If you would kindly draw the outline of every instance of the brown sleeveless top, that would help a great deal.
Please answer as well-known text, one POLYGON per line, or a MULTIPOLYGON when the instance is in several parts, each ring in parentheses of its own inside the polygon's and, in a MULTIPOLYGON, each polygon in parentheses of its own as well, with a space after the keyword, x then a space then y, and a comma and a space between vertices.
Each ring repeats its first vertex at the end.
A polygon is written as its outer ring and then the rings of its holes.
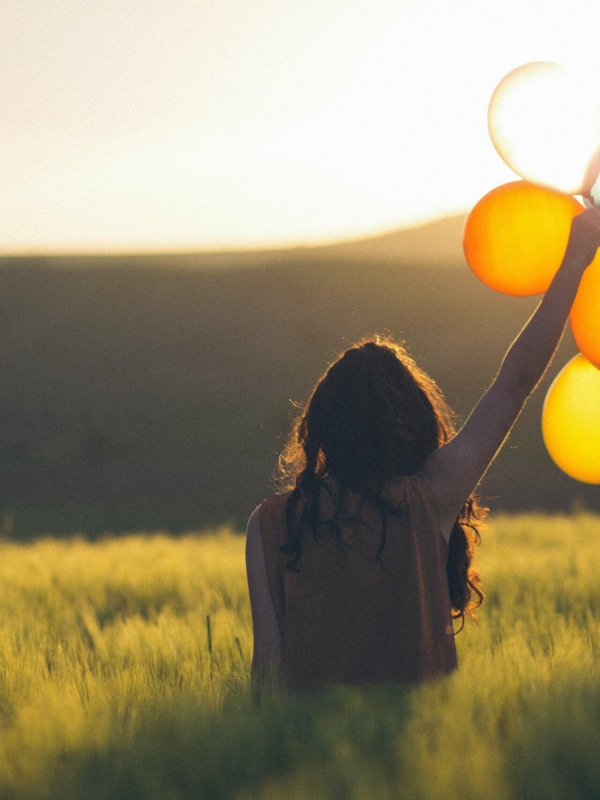
MULTIPOLYGON (((341 540, 331 534, 327 525, 321 526, 317 536, 305 529, 302 534, 302 553, 296 573, 285 568, 292 556, 279 552, 286 538, 286 505, 290 492, 273 496, 260 505, 260 522, 269 586, 282 639, 281 671, 284 682, 294 688, 312 688, 328 683, 416 682, 449 673, 457 666, 446 571, 447 546, 441 534, 439 518, 429 486, 424 479, 412 476, 397 479, 384 496, 397 513, 387 513, 385 546, 379 563, 376 558, 381 539, 382 512, 372 503, 351 492, 344 502, 344 513, 340 519, 341 540)), ((321 520, 328 521, 335 512, 335 504, 325 489, 321 491, 321 520)))

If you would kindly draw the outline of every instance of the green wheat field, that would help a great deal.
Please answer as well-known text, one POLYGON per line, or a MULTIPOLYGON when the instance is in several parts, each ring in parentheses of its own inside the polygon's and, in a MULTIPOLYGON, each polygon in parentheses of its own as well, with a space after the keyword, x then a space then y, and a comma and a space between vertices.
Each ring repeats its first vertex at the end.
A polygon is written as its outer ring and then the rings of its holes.
POLYGON ((468 623, 457 639, 461 669, 453 677, 414 689, 391 686, 362 689, 337 687, 302 698, 274 690, 257 698, 250 689, 251 623, 245 576, 243 535, 224 529, 172 538, 165 533, 139 534, 97 541, 45 539, 29 544, 1 543, 0 662, 0 795, 3 800, 126 798, 130 800, 329 798, 352 800, 490 798, 540 800, 596 798, 600 796, 598 741, 600 721, 600 517, 582 512, 569 516, 495 516, 484 533, 479 563, 485 578, 487 598, 476 623, 468 623))

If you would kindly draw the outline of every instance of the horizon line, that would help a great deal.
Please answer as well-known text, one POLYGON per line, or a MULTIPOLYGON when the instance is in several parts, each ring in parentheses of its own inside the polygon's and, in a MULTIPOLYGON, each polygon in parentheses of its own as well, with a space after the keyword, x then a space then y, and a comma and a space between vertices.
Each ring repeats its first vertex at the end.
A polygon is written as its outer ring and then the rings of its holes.
POLYGON ((106 258, 113 257, 143 256, 230 255, 274 254, 299 250, 320 249, 346 245, 358 244, 395 234, 427 227, 444 221, 467 216, 468 212, 462 211, 454 213, 438 215, 400 227, 387 228, 371 233, 364 233, 356 237, 303 241, 293 240, 289 243, 239 246, 207 248, 200 247, 133 247, 111 249, 103 246, 86 249, 27 248, 16 250, 4 250, 0 248, 0 259, 39 258, 67 258, 90 257, 106 258))

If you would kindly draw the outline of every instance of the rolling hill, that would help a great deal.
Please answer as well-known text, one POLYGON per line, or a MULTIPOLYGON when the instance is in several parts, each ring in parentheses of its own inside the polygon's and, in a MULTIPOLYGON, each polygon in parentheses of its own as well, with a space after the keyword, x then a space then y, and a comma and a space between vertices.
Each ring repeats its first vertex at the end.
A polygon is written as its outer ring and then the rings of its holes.
MULTIPOLYGON (((251 509, 273 490, 272 476, 293 408, 289 400, 303 401, 329 358, 363 334, 386 331, 405 340, 416 359, 436 378, 459 415, 465 416, 493 376, 503 353, 537 301, 533 298, 510 298, 491 292, 473 277, 461 257, 460 237, 463 221, 456 218, 415 229, 333 246, 270 252, 83 257, 8 257, 0 260, 0 355, 3 367, 0 388, 0 507, 5 533, 26 537, 41 531, 100 531, 164 527, 175 531, 228 520, 240 525, 251 509)), ((538 425, 544 386, 531 401, 485 481, 481 493, 493 508, 566 510, 579 504, 600 510, 599 488, 576 483, 559 472, 545 454, 538 425)), ((567 337, 544 385, 575 350, 567 337)))

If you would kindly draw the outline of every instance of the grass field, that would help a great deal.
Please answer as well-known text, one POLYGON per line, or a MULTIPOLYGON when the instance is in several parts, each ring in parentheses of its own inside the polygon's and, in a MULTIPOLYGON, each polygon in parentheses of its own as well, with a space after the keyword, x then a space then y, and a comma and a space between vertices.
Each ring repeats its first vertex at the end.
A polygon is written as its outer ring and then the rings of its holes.
POLYGON ((485 533, 480 558, 488 595, 477 624, 468 624, 458 638, 460 670, 451 678, 413 690, 390 686, 366 690, 336 688, 302 699, 274 693, 256 702, 248 688, 251 626, 244 571, 243 538, 224 530, 200 536, 135 535, 93 543, 44 539, 30 545, 1 543, 0 664, 0 798, 7 800, 126 798, 130 800, 329 798, 370 800, 459 798, 541 800, 596 798, 600 796, 600 762, 597 751, 600 710, 600 517, 580 513, 571 517, 497 516, 485 533))

